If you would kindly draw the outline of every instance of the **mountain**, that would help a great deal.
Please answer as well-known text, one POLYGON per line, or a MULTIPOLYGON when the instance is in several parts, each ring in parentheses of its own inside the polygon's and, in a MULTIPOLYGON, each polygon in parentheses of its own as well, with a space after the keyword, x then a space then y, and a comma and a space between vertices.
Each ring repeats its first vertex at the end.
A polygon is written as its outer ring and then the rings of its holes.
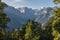
POLYGON ((8 6, 4 8, 4 11, 10 19, 11 21, 7 24, 10 30, 16 28, 20 28, 24 23, 25 25, 26 21, 30 19, 31 20, 37 21, 38 22, 42 24, 47 22, 50 17, 51 17, 53 13, 53 9, 51 7, 45 8, 38 10, 39 9, 34 9, 26 7, 19 8, 17 9, 13 7, 9 6, 8 6))
POLYGON ((7 25, 9 26, 7 27, 14 29, 12 28, 17 28, 21 26, 21 20, 20 15, 20 11, 14 8, 15 7, 8 6, 4 8, 4 11, 10 19, 10 21, 7 25))
POLYGON ((22 19, 26 21, 27 20, 31 19, 32 20, 33 20, 37 17, 35 15, 36 11, 31 8, 25 7, 21 7, 23 8, 18 8, 18 10, 22 13, 20 14, 22 19))
POLYGON ((36 16, 37 16, 36 20, 34 20, 42 24, 47 22, 51 16, 52 18, 53 16, 53 11, 54 9, 50 7, 46 8, 44 8, 38 11, 36 16))
POLYGON ((24 7, 24 9, 23 8, 21 8, 17 9, 13 7, 9 6, 8 6, 4 8, 4 11, 10 19, 10 22, 7 24, 10 30, 16 28, 20 28, 24 23, 25 25, 26 21, 30 19, 33 20, 36 18, 34 14, 35 12, 36 11, 30 8, 24 7), (22 10, 23 9, 24 11, 24 13, 21 12, 22 10))

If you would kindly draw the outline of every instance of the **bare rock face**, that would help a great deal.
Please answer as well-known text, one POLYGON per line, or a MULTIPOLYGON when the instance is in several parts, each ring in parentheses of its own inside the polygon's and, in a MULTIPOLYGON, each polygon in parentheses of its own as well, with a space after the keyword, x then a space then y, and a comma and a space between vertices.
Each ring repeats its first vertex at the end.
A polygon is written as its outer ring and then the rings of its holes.
POLYGON ((53 9, 49 7, 48 8, 44 8, 40 10, 38 10, 26 7, 19 8, 17 9, 13 7, 9 6, 8 6, 4 8, 4 11, 10 19, 11 21, 7 24, 9 28, 9 29, 20 28, 24 23, 25 25, 26 21, 30 19, 31 20, 37 21, 38 22, 42 24, 47 22, 50 17, 51 15, 52 17, 53 10, 52 12, 53 9))

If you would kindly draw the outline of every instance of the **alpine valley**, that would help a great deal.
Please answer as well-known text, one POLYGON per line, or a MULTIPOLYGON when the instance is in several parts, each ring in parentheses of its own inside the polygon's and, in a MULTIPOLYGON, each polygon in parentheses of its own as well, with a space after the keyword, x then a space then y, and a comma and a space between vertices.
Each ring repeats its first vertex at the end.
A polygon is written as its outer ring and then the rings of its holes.
POLYGON ((39 23, 43 24, 48 22, 49 18, 53 17, 53 11, 55 8, 54 9, 51 7, 43 8, 39 10, 37 9, 28 8, 28 7, 15 8, 7 5, 4 9, 4 11, 10 19, 11 21, 6 25, 8 25, 10 29, 19 28, 24 24, 26 23, 26 21, 30 19, 31 20, 33 20, 39 23))

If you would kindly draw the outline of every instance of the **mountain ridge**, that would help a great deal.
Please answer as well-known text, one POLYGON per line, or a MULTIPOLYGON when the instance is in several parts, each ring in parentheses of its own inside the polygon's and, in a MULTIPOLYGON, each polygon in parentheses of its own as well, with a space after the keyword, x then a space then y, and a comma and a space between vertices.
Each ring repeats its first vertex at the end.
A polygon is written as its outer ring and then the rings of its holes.
POLYGON ((7 25, 8 25, 11 30, 12 27, 12 29, 16 28, 20 28, 22 25, 26 23, 26 21, 30 19, 31 20, 33 20, 39 23, 44 23, 46 21, 47 23, 49 16, 53 15, 52 14, 52 11, 50 10, 54 10, 50 7, 41 9, 42 10, 35 9, 35 10, 31 8, 25 7, 16 9, 16 8, 9 6, 8 6, 4 8, 4 11, 11 20, 7 25), (37 20, 36 21, 36 19, 37 19, 37 20))

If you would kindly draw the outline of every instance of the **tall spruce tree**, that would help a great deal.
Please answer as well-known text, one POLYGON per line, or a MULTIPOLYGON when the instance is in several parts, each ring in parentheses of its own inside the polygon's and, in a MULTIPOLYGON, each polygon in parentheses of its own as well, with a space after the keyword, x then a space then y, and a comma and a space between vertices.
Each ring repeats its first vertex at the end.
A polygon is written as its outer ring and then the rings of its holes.
POLYGON ((6 38, 5 39, 6 34, 5 36, 5 30, 7 26, 8 21, 9 23, 9 18, 7 16, 3 11, 3 10, 6 5, 5 3, 1 2, 1 0, 0 1, 0 40, 5 40, 6 38))
POLYGON ((32 36, 31 38, 32 34, 32 28, 31 30, 32 25, 32 21, 28 20, 27 24, 26 25, 26 29, 25 40, 31 40, 32 36))
POLYGON ((54 40, 58 40, 59 39, 60 40, 59 37, 60 39, 60 8, 57 8, 54 13, 55 17, 55 19, 52 24, 53 28, 53 35, 55 36, 54 40))
POLYGON ((10 20, 7 16, 3 11, 5 6, 6 6, 5 3, 1 2, 1 0, 0 1, 0 28, 4 28, 4 30, 7 26, 7 24, 10 20))
POLYGON ((39 40, 41 31, 41 24, 39 24, 36 22, 29 20, 28 20, 26 25, 26 29, 25 40, 39 40))
MULTIPOLYGON (((54 11, 54 15, 55 19, 52 24, 53 28, 53 35, 55 36, 54 40, 60 40, 60 7, 56 8, 56 10, 54 11)), ((54 0, 55 4, 56 2, 60 4, 60 0, 54 0)))

